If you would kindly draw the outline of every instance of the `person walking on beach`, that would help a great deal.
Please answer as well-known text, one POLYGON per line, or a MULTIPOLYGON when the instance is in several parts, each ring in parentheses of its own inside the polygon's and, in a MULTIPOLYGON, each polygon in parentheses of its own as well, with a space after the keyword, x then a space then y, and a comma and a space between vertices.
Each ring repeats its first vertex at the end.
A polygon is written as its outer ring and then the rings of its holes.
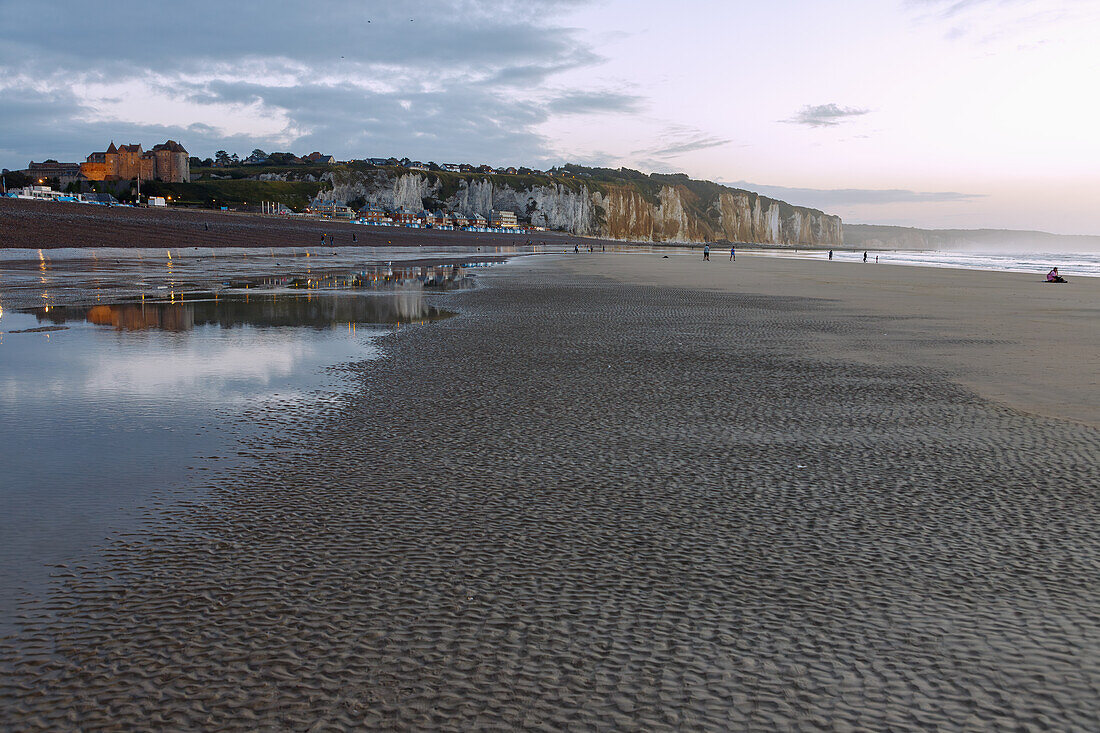
POLYGON ((579 253, 579 249, 578 244, 575 243, 574 248, 574 253, 579 253))
POLYGON ((709 253, 710 251, 709 244, 705 244, 703 252, 703 257, 704 261, 709 261, 709 253))
POLYGON ((735 261, 735 245, 731 247, 730 261, 735 261))
POLYGON ((829 260, 831 261, 833 258, 833 250, 829 250, 828 257, 829 260))
POLYGON ((352 237, 353 243, 357 243, 357 236, 354 232, 352 237))
POLYGON ((863 254, 863 262, 866 263, 868 258, 868 253, 865 251, 863 254))

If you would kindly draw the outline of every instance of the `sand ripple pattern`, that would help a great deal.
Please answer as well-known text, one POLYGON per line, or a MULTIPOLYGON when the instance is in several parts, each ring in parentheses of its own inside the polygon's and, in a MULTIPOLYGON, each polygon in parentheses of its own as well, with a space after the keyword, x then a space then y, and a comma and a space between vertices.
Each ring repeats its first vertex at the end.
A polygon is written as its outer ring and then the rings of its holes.
POLYGON ((112 542, 106 568, 73 572, 50 601, 53 618, 31 627, 3 651, 2 721, 11 730, 181 729, 658 730, 1099 730, 1100 685, 1100 437, 1094 429, 1025 415, 981 400, 928 371, 873 368, 831 359, 817 334, 853 333, 860 325, 829 313, 828 304, 617 284, 561 274, 549 264, 529 263, 488 276, 494 286, 453 297, 465 316, 387 336, 387 358, 347 368, 362 388, 305 419, 256 411, 249 419, 275 425, 270 440, 248 447, 260 460, 220 483, 211 500, 176 510, 152 532, 112 542))

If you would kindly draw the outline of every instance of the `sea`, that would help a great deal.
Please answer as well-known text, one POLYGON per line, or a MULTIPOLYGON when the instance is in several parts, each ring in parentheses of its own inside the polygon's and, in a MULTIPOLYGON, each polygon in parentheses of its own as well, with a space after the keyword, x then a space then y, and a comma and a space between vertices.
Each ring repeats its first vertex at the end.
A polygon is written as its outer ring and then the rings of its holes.
MULTIPOLYGON (((1100 252, 1051 252, 1017 253, 965 251, 907 250, 867 250, 868 261, 880 264, 1027 273, 1031 273, 1043 276, 1053 267, 1057 267, 1060 274, 1068 279, 1075 277, 1100 277, 1100 252)), ((745 253, 806 259, 828 260, 828 252, 820 250, 774 249, 757 250, 752 248, 745 253)), ((862 262, 863 251, 834 250, 834 261, 862 262)))

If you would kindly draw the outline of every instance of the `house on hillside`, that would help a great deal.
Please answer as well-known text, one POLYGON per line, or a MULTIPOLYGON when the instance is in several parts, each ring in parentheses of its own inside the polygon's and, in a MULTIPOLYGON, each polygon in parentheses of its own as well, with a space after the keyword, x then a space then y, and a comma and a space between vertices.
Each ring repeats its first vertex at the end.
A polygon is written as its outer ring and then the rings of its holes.
POLYGON ((325 165, 329 165, 337 163, 334 156, 320 153, 315 151, 304 158, 308 162, 325 165))
POLYGON ((460 164, 450 163, 445 163, 440 166, 443 171, 456 173, 461 171, 461 167, 460 164))

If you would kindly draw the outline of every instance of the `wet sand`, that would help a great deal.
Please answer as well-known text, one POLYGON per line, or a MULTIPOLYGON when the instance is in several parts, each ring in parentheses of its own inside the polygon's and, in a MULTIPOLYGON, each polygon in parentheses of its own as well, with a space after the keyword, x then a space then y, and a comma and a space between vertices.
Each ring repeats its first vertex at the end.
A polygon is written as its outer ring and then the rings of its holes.
POLYGON ((709 263, 697 257, 662 258, 660 254, 563 260, 573 270, 596 273, 624 282, 698 288, 764 296, 815 299, 823 321, 816 328, 815 348, 829 350, 833 355, 883 365, 919 365, 974 389, 984 396, 1033 413, 1079 421, 1100 429, 1100 290, 1100 277, 1072 277, 1067 285, 1045 284, 1045 272, 1028 274, 788 259, 742 252, 734 263, 717 251, 709 263), (857 323, 859 327, 836 330, 833 318, 857 323))
MULTIPOLYGON (((865 335, 873 313, 843 299, 819 300, 815 273, 798 274, 801 263, 747 265, 778 274, 765 293, 657 269, 692 263, 607 257, 525 258, 484 275, 491 286, 450 296, 462 316, 385 336, 386 357, 346 368, 357 389, 307 419, 255 409, 252 422, 275 421, 268 437, 246 448, 259 462, 232 475, 203 503, 175 511, 152 533, 121 538, 107 549, 104 569, 73 570, 52 604, 56 619, 30 628, 3 653, 2 720, 13 729, 135 728, 284 729, 356 728, 469 729, 1024 729, 1095 730, 1100 724, 1099 431, 1081 422, 1035 415, 985 398, 909 347, 881 350, 865 335)), ((971 284, 997 277, 969 272, 971 284)))

